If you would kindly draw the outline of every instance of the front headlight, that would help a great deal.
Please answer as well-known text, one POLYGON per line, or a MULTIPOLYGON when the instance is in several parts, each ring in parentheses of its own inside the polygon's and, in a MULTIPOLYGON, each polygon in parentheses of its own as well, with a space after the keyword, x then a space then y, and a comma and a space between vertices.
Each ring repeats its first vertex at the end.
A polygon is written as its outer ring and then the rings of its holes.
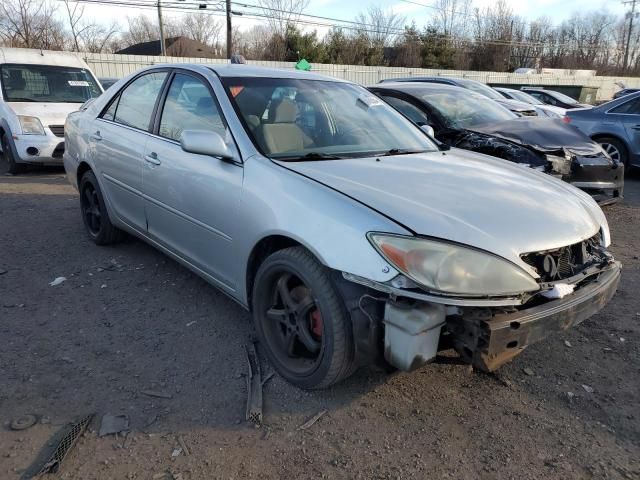
POLYGON ((23 134, 42 135, 46 135, 42 124, 39 118, 31 116, 18 116, 22 131, 23 134))
POLYGON ((538 290, 539 286, 531 276, 517 266, 499 257, 483 251, 439 241, 377 233, 373 232, 367 235, 372 244, 384 258, 411 279, 429 290, 448 294, 463 295, 502 296, 538 290))

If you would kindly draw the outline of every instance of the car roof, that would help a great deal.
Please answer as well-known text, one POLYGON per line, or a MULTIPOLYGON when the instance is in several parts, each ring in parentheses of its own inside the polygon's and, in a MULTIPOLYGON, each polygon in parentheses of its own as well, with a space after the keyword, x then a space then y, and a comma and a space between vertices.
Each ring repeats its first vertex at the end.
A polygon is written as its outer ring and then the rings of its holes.
POLYGON ((43 65, 82 68, 89 69, 88 65, 84 61, 79 54, 73 52, 51 51, 35 49, 15 48, 3 48, 0 48, 0 63, 17 64, 43 65))
MULTIPOLYGON (((293 69, 275 68, 248 65, 246 64, 208 64, 205 66, 221 77, 251 77, 274 78, 300 79, 352 83, 345 80, 308 71, 302 71, 293 69)), ((185 64, 177 64, 183 68, 185 64)), ((191 64, 193 65, 202 66, 202 64, 191 64)))
POLYGON ((461 79, 451 77, 433 76, 413 76, 411 77, 402 77, 386 79, 381 80, 379 83, 388 83, 403 82, 401 83, 410 82, 449 82, 454 84, 460 81, 461 79))
POLYGON ((407 82, 383 82, 369 87, 370 89, 387 90, 394 90, 414 95, 418 95, 434 93, 456 93, 470 95, 480 95, 472 91, 459 86, 433 83, 407 82))
POLYGON ((510 92, 518 92, 523 90, 518 90, 513 88, 501 87, 491 87, 494 88, 494 89, 499 91, 510 92))

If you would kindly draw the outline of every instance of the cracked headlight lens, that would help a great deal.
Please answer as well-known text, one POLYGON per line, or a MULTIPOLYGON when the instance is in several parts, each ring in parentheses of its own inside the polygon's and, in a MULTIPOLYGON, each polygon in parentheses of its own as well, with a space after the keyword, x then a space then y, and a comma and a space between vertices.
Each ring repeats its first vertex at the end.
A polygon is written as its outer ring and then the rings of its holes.
POLYGON ((42 135, 46 135, 42 124, 39 118, 31 116, 18 116, 22 131, 23 134, 42 135))
POLYGON ((551 163, 554 171, 563 175, 571 173, 572 158, 568 154, 564 157, 553 155, 546 155, 546 159, 551 163))
POLYGON ((448 294, 463 295, 502 296, 538 290, 539 287, 534 278, 517 266, 506 260, 486 252, 446 242, 371 232, 367 237, 380 254, 396 268, 411 279, 429 290, 448 294))

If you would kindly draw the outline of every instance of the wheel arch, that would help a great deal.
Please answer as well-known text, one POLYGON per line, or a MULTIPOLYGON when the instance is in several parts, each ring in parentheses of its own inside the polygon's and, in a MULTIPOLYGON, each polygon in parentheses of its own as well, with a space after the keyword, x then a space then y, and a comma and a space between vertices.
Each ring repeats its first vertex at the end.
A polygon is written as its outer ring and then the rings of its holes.
POLYGON ((632 164, 631 163, 631 151, 629 147, 628 142, 618 134, 610 133, 596 133, 598 134, 591 135, 591 139, 596 142, 601 139, 608 138, 614 139, 620 142, 625 150, 624 154, 626 155, 628 165, 632 164))
POLYGON ((76 170, 76 179, 78 187, 79 189, 80 185, 80 182, 84 174, 88 171, 92 170, 91 166, 85 161, 81 161, 78 166, 76 170))
POLYGON ((262 238, 254 245, 248 258, 245 277, 246 300, 249 310, 252 311, 252 301, 253 285, 256 274, 260 266, 268 256, 280 250, 297 246, 301 246, 310 252, 320 263, 325 264, 314 250, 300 240, 288 235, 279 233, 277 234, 270 234, 262 238))

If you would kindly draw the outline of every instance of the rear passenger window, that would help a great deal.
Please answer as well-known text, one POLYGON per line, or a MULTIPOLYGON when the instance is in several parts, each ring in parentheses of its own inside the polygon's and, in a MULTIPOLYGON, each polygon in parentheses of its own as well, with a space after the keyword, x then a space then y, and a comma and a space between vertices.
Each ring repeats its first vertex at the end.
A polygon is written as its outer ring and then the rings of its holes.
POLYGON ((633 100, 628 101, 610 110, 611 113, 636 114, 640 114, 640 101, 636 99, 633 100))
POLYGON ((208 130, 216 132, 224 138, 225 136, 226 128, 215 101, 206 85, 198 79, 189 75, 175 74, 165 102, 160 122, 159 135, 174 140, 179 141, 181 134, 183 130, 208 130))
POLYGON ((114 115, 113 120, 118 123, 143 130, 148 131, 151 123, 151 118, 157 97, 161 89, 167 74, 166 72, 156 72, 140 76, 130 84, 121 92, 119 100, 113 103, 105 113, 102 118, 108 119, 109 115, 114 115), (114 113, 111 111, 117 102, 114 113))

